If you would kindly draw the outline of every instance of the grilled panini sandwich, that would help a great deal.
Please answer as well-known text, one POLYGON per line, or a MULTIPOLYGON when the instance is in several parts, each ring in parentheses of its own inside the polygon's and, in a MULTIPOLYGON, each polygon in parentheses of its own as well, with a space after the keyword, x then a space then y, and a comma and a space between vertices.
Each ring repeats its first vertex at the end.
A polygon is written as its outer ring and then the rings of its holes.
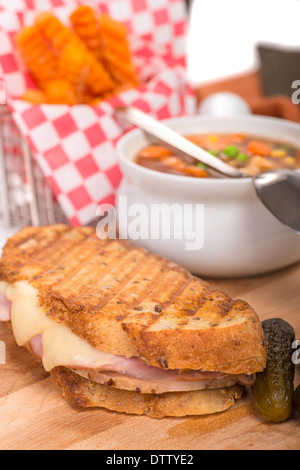
POLYGON ((0 319, 10 325, 18 346, 24 346, 39 360, 61 389, 64 397, 79 407, 102 407, 120 412, 148 415, 154 417, 212 414, 227 409, 242 395, 243 385, 251 385, 255 380, 255 373, 262 371, 266 364, 266 344, 260 322, 254 310, 244 301, 231 299, 224 293, 192 275, 182 268, 163 258, 119 240, 100 240, 92 228, 73 228, 62 225, 40 228, 26 227, 7 242, 0 264, 0 319))

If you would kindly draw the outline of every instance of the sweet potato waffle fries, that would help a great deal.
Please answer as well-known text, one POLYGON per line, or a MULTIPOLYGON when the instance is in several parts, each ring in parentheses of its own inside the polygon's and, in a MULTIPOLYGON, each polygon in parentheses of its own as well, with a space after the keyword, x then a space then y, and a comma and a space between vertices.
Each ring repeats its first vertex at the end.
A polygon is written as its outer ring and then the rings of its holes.
POLYGON ((37 104, 65 104, 69 105, 84 104, 95 104, 128 89, 138 86, 138 80, 136 72, 131 56, 126 27, 107 15, 99 15, 90 6, 79 6, 70 16, 70 25, 66 26, 54 15, 49 12, 40 13, 36 18, 33 25, 22 29, 16 37, 16 46, 26 67, 37 84, 37 88, 27 90, 22 98, 27 101, 37 104))

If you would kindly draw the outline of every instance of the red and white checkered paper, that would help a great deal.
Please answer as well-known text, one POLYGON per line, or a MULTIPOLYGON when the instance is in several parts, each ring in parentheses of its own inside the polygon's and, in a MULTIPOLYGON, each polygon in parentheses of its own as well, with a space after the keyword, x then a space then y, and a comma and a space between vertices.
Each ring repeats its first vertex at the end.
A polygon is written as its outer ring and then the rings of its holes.
POLYGON ((121 127, 114 115, 114 106, 119 105, 133 105, 160 119, 195 113, 195 98, 186 82, 185 75, 185 36, 186 16, 184 0, 131 0, 87 1, 83 2, 70 0, 1 0, 0 13, 0 77, 7 83, 8 101, 13 117, 32 148, 34 156, 44 175, 50 183, 54 194, 64 213, 72 225, 86 225, 95 219, 97 205, 107 203, 114 204, 116 193, 122 179, 115 148, 115 144, 128 128, 121 127), (126 24, 129 30, 133 56, 138 69, 142 84, 138 89, 130 90, 100 104, 95 107, 84 105, 70 107, 63 105, 46 105, 36 106, 18 99, 26 89, 34 85, 18 56, 14 46, 14 37, 23 25, 31 24, 38 11, 45 10, 52 11, 67 24, 70 12, 80 3, 88 4, 126 24))

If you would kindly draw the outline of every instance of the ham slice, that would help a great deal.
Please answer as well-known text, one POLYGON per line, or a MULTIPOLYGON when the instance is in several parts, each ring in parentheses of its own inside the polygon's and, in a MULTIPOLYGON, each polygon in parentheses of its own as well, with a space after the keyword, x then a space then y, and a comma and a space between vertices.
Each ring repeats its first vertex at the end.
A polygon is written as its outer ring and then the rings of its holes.
POLYGON ((257 379, 255 375, 248 376, 246 375, 230 375, 219 372, 206 372, 194 370, 187 370, 183 371, 179 370, 172 370, 160 369, 156 367, 149 366, 138 359, 134 357, 128 359, 117 356, 118 360, 112 364, 108 365, 103 365, 99 371, 103 372, 107 371, 107 374, 115 373, 132 378, 153 383, 173 383, 194 382, 198 384, 198 388, 194 389, 200 389, 199 382, 204 382, 225 381, 229 379, 233 384, 238 383, 241 385, 246 386, 253 385, 257 379))
MULTIPOLYGON (((115 355, 112 363, 108 364, 103 364, 96 369, 90 369, 86 368, 78 369, 71 365, 64 364, 64 365, 83 377, 95 382, 102 384, 110 384, 118 388, 128 390, 138 390, 142 393, 162 393, 174 391, 186 391, 228 387, 238 383, 245 386, 255 384, 256 377, 243 375, 235 376, 217 372, 205 372, 193 370, 188 371, 172 370, 166 370, 147 365, 135 357, 127 358, 121 356, 115 355)), ((30 348, 33 354, 40 360, 42 360, 43 354, 42 335, 36 335, 30 342, 30 348)))
POLYGON ((0 295, 0 321, 9 321, 10 319, 10 312, 12 303, 5 295, 1 294, 0 295))
POLYGON ((225 375, 217 372, 186 371, 161 369, 156 367, 150 366, 144 363, 137 358, 133 357, 128 359, 124 357, 116 356, 116 361, 111 365, 105 365, 101 367, 101 371, 111 371, 139 379, 158 382, 175 381, 183 381, 187 380, 192 381, 200 381, 213 380, 225 375))
POLYGON ((29 344, 29 346, 32 352, 37 359, 42 360, 43 356, 42 336, 42 334, 41 334, 32 338, 29 344))
MULTIPOLYGON (((153 389, 157 393, 163 393, 169 391, 184 391, 226 387, 238 383, 245 386, 254 384, 257 377, 244 375, 234 376, 218 372, 205 372, 197 370, 169 370, 147 365, 136 357, 127 358, 123 356, 108 354, 101 355, 99 351, 93 369, 80 364, 70 364, 63 361, 60 365, 72 369, 82 376, 102 384, 112 382, 115 386, 129 390, 139 390, 143 393, 152 393, 153 389)), ((39 360, 43 360, 43 334, 38 334, 29 341, 29 347, 31 351, 39 360)), ((10 316, 12 302, 4 295, 0 293, 0 321, 10 321, 11 315, 10 316)), ((88 364, 89 349, 82 358, 82 364, 88 364)))

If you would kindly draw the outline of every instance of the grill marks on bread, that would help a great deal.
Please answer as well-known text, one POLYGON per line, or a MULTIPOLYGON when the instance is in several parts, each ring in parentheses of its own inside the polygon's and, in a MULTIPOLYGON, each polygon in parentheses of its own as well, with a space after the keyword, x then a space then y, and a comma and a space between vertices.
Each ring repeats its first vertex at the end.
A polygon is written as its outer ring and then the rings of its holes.
POLYGON ((99 240, 93 228, 72 228, 62 225, 42 228, 26 228, 13 237, 6 245, 0 265, 0 280, 11 283, 21 280, 28 280, 38 290, 40 303, 52 319, 71 328, 74 333, 82 337, 101 350, 130 357, 135 356, 156 367, 189 368, 235 373, 253 373, 263 369, 265 362, 265 349, 262 345, 263 334, 260 323, 254 311, 246 302, 232 300, 223 292, 210 286, 173 263, 159 256, 151 255, 143 249, 129 245, 126 241, 112 240, 99 240))

